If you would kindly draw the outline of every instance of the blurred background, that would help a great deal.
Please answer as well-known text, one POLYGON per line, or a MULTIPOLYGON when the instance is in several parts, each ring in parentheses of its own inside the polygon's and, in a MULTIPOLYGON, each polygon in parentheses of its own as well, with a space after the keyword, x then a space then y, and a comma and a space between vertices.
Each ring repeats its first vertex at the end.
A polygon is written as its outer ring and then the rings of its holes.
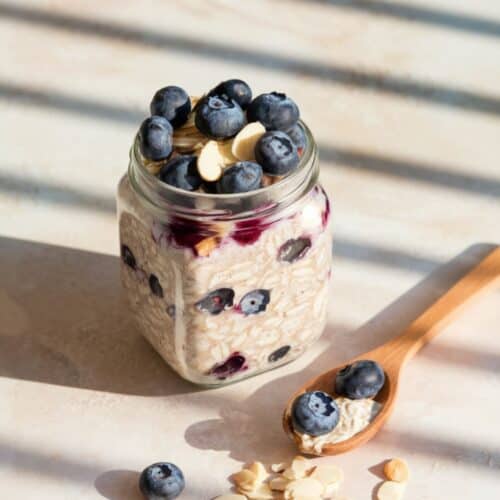
MULTIPOLYGON (((42 401, 38 386, 0 384, 10 396, 0 454, 32 475, 40 469, 51 498, 94 498, 85 487, 106 468, 80 464, 76 457, 46 465, 67 445, 77 447, 90 465, 106 432, 113 432, 116 413, 106 422, 105 414, 117 408, 123 413, 122 430, 136 418, 137 401, 126 411, 127 400, 108 393, 157 394, 152 379, 164 382, 173 378, 146 345, 135 339, 117 349, 105 336, 127 326, 115 297, 120 294, 116 260, 103 257, 119 255, 114 191, 127 166, 129 146, 156 90, 169 84, 179 85, 192 94, 201 94, 226 78, 241 78, 250 84, 255 94, 274 90, 287 92, 296 102, 319 143, 322 181, 333 201, 335 272, 330 324, 319 350, 337 335, 354 330, 426 275, 473 243, 500 240, 500 2, 491 0, 189 0, 184 1, 80 0, 0 1, 0 283, 7 284, 7 299, 0 303, 4 336, 9 339, 18 334, 25 340, 4 343, 1 376, 103 391, 83 402, 66 388, 44 387, 42 401), (8 438, 27 414, 26 401, 44 412, 45 435, 25 420, 26 449, 11 443, 8 438), (59 424, 43 401, 58 405, 62 396, 69 404, 59 417, 67 422, 77 415, 88 415, 89 421, 70 426, 58 447, 53 440, 59 424), (38 314, 28 322, 19 305, 25 302, 38 314), (88 438, 88 447, 67 437, 76 436, 80 428, 88 438), (34 329, 39 336, 35 342, 26 335, 34 329), (68 312, 64 321, 54 309, 68 312), (94 434, 94 421, 104 428, 94 434), (134 367, 128 376, 119 368, 134 367), (19 389, 23 399, 14 404, 19 389)), ((480 352, 445 351, 457 368, 474 359, 489 372, 498 373, 498 357, 488 357, 489 346, 480 352)), ((470 450, 464 444, 441 449, 466 457, 470 450)), ((116 451, 118 458, 139 447, 136 440, 116 451)), ((14 485, 13 476, 0 476, 1 492, 14 485)), ((435 498, 422 482, 420 494, 410 498, 435 498)), ((234 466, 227 460, 222 467, 228 474, 234 466)), ((208 414, 218 408, 204 400, 208 414)), ((349 341, 344 339, 343 355, 349 353, 349 341)), ((471 458, 487 466, 489 458, 471 458)), ((106 498, 128 498, 124 492, 106 498)))

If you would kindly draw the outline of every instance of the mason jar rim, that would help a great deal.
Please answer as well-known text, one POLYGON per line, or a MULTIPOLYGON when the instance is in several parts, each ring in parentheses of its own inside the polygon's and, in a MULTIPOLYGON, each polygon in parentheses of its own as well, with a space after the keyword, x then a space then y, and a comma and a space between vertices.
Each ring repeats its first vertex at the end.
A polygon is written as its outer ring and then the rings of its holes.
POLYGON ((306 144, 298 166, 293 172, 271 185, 247 192, 226 194, 210 193, 184 190, 162 182, 153 174, 147 170, 140 152, 138 133, 130 150, 130 160, 128 175, 133 189, 140 199, 150 210, 163 212, 168 209, 188 218, 203 218, 240 219, 275 208, 277 204, 281 206, 287 206, 306 194, 316 184, 319 174, 317 146, 310 130, 303 121, 299 119, 299 124, 305 133, 306 144))

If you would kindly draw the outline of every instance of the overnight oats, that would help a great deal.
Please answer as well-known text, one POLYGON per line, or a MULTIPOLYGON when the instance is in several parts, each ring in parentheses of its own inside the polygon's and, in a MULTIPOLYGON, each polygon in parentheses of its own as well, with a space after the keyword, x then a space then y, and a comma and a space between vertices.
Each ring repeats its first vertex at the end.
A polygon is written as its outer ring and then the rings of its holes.
POLYGON ((320 336, 325 326, 331 270, 332 239, 329 200, 318 182, 319 167, 315 142, 306 125, 300 119, 297 105, 284 94, 273 92, 252 99, 250 88, 239 79, 221 83, 202 98, 194 98, 178 87, 171 86, 157 91, 151 104, 151 116, 142 123, 131 150, 128 173, 120 180, 118 195, 122 281, 134 316, 141 332, 172 368, 184 378, 201 385, 219 385, 241 379, 276 367, 295 359, 320 336))

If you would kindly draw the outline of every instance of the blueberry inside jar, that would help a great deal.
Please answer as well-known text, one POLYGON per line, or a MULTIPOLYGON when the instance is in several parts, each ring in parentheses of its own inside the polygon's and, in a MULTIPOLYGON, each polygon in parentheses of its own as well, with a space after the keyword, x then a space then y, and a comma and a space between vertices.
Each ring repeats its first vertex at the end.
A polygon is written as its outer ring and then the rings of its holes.
MULTIPOLYGON (((162 93, 162 105, 173 112, 163 115, 162 122, 171 118, 170 125, 154 129, 154 139, 160 144, 172 144, 171 152, 149 157, 142 141, 147 138, 151 120, 142 126, 132 145, 128 170, 119 183, 118 204, 121 250, 121 278, 131 310, 140 331, 171 367, 182 377, 199 385, 214 386, 230 383, 277 367, 298 357, 320 336, 326 323, 332 243, 329 200, 318 182, 319 168, 316 145, 311 132, 299 118, 298 107, 291 98, 280 92, 280 99, 260 95, 244 107, 230 95, 237 79, 214 86, 208 98, 190 98, 190 107, 183 102, 182 112, 190 108, 188 115, 177 120, 176 102, 168 102, 170 93, 162 93), (303 131, 304 146, 298 149, 286 132, 291 126, 303 131), (138 280, 137 268, 150 279, 138 280), (225 89, 225 94, 217 95, 217 89, 225 89), (279 138, 276 148, 272 140, 279 138)), ((245 96, 248 101, 253 93, 246 83, 245 96)))

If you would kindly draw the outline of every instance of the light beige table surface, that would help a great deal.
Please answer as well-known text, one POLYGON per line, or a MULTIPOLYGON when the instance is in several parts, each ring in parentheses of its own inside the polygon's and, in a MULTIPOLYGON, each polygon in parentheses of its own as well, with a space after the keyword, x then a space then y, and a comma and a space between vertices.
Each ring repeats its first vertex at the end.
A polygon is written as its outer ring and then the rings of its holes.
MULTIPOLYGON (((0 498, 28 500, 139 499, 135 486, 139 470, 155 460, 174 460, 188 477, 184 499, 206 500, 229 489, 228 476, 247 460, 260 459, 267 463, 291 458, 295 451, 280 429, 280 413, 289 393, 308 377, 390 338, 457 274, 464 259, 471 263, 486 247, 473 247, 446 268, 439 267, 474 244, 500 240, 500 4, 495 1, 309 1, 46 1, 0 2, 0 498), (296 99, 321 148, 322 180, 332 198, 335 229, 334 281, 328 327, 320 342, 302 359, 277 371, 222 389, 203 392, 176 377, 136 331, 120 296, 114 199, 116 183, 126 167, 129 144, 156 88, 175 83, 199 94, 227 76, 248 80, 256 92, 284 90, 296 99)), ((345 468, 344 493, 353 500, 369 499, 380 480, 378 463, 395 455, 408 459, 412 473, 406 500, 497 499, 500 491, 500 293, 483 298, 409 365, 403 377, 397 410, 387 427, 372 443, 347 455, 326 459, 345 468)))

